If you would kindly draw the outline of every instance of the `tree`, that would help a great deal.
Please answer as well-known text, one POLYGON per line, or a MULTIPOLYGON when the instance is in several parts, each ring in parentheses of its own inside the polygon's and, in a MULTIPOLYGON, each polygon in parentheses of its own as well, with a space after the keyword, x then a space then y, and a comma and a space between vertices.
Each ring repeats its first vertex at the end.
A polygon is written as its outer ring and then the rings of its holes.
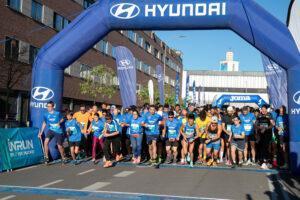
POLYGON ((176 103, 176 98, 175 89, 168 84, 165 84, 165 103, 171 105, 175 105, 176 103))
POLYGON ((27 63, 23 62, 21 62, 21 58, 29 55, 28 49, 24 48, 19 48, 19 44, 18 41, 14 39, 11 39, 7 41, 5 51, 5 55, 0 55, 0 63, 1 69, 0 84, 4 86, 5 90, 5 105, 4 103, 5 118, 6 122, 8 120, 9 112, 9 99, 12 93, 14 87, 18 84, 18 85, 22 85, 22 81, 27 81, 23 78, 28 77, 31 71, 31 65, 27 63))
MULTIPOLYGON (((147 86, 142 86, 141 90, 138 93, 138 98, 143 104, 147 103, 149 104, 150 102, 149 91, 147 86)), ((157 84, 158 83, 154 82, 154 104, 159 103, 159 93, 157 88, 157 84)))
POLYGON ((94 103, 95 103, 97 98, 104 98, 106 97, 111 98, 116 92, 118 88, 115 84, 114 86, 114 80, 116 80, 116 75, 114 71, 110 68, 107 68, 107 67, 103 65, 99 65, 92 68, 93 69, 88 69, 82 72, 84 77, 84 79, 83 83, 80 83, 80 90, 82 94, 86 95, 90 95, 93 99, 94 103))

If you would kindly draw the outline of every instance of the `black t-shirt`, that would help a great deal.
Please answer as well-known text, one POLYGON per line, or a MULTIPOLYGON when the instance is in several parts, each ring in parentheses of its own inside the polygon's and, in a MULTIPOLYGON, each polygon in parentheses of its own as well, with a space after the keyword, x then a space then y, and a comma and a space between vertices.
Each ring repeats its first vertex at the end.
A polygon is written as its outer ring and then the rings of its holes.
POLYGON ((265 131, 271 132, 272 129, 269 129, 269 128, 271 124, 272 117, 270 113, 268 113, 264 115, 263 114, 259 114, 257 117, 257 118, 256 122, 258 127, 263 127, 267 130, 265 131))
POLYGON ((233 115, 224 115, 222 118, 222 123, 225 123, 225 129, 228 130, 229 130, 234 123, 233 120, 235 116, 233 115))

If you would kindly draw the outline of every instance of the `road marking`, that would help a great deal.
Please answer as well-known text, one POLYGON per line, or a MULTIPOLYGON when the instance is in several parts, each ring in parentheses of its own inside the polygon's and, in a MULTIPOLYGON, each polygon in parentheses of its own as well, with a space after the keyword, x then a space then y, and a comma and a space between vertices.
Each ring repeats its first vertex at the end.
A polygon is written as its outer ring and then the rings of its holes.
POLYGON ((24 193, 29 194, 44 194, 50 196, 55 196, 59 195, 64 196, 62 195, 67 195, 71 197, 80 197, 87 196, 93 198, 99 198, 122 199, 148 199, 155 198, 166 199, 189 200, 189 199, 193 200, 197 199, 202 200, 230 200, 228 199, 212 198, 202 197, 178 196, 166 195, 162 195, 142 193, 119 192, 115 191, 91 191, 71 189, 53 188, 42 188, 22 186, 18 186, 0 185, 0 192, 10 192, 24 194, 24 193))
POLYGON ((16 195, 9 195, 11 196, 7 196, 0 199, 1 200, 8 200, 16 197, 16 195))
POLYGON ((43 188, 53 185, 64 181, 61 179, 59 180, 58 180, 48 183, 38 186, 38 187, 43 188))
POLYGON ((135 171, 124 171, 122 172, 121 172, 117 174, 114 175, 114 177, 120 177, 118 178, 125 177, 126 177, 135 173, 135 171))
POLYGON ((93 184, 86 187, 82 188, 82 190, 89 191, 95 191, 104 187, 111 184, 110 182, 97 182, 93 184))
POLYGON ((288 189, 287 189, 285 184, 281 181, 280 175, 277 174, 276 177, 277 180, 281 186, 280 188, 281 192, 283 195, 284 200, 290 200, 289 196, 287 192, 288 189))
POLYGON ((82 175, 95 171, 95 169, 91 169, 86 171, 76 174, 80 176, 81 175, 82 175))
POLYGON ((33 166, 32 166, 20 169, 14 170, 16 172, 20 171, 24 171, 30 169, 38 167, 37 165, 33 166))

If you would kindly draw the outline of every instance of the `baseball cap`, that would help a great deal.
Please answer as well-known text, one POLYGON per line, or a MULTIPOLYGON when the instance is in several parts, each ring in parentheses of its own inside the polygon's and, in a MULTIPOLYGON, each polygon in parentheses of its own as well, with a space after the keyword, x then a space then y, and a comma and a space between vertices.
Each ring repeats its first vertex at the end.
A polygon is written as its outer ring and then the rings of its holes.
POLYGON ((227 109, 228 112, 234 111, 233 107, 229 106, 227 109))

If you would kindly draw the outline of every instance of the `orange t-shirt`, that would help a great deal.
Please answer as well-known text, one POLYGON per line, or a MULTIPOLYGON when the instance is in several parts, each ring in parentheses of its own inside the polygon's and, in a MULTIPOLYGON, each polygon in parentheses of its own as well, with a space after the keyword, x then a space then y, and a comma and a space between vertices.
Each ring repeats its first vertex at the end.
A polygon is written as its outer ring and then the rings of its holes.
MULTIPOLYGON (((89 121, 92 122, 94 118, 94 113, 92 112, 89 117, 89 121)), ((99 118, 102 118, 102 113, 103 112, 99 111, 98 110, 99 118)))
POLYGON ((79 112, 74 113, 73 118, 75 118, 76 119, 78 123, 80 123, 83 128, 84 132, 86 132, 88 123, 89 121, 90 114, 86 112, 87 113, 82 114, 79 110, 79 112))

